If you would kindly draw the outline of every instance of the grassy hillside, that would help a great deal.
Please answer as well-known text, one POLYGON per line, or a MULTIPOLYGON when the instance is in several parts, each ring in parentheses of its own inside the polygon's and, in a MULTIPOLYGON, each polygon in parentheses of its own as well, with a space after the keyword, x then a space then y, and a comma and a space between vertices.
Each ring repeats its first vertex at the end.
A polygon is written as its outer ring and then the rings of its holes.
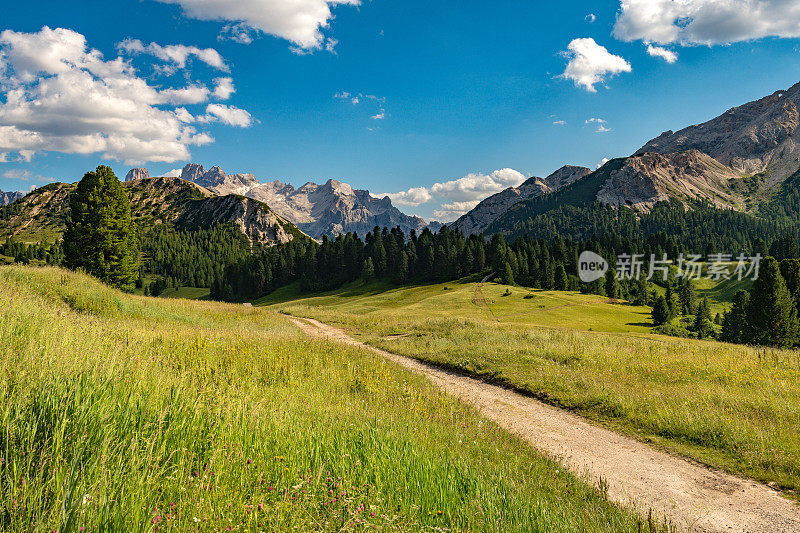
MULTIPOLYGON (((765 350, 727 344, 642 335, 643 310, 606 303, 597 297, 565 293, 534 293, 534 300, 525 300, 520 289, 511 289, 511 296, 502 297, 505 287, 487 284, 483 290, 490 307, 468 297, 475 283, 445 291, 442 285, 385 291, 373 290, 354 297, 330 295, 272 304, 276 309, 342 326, 374 346, 484 378, 500 382, 701 461, 796 491, 800 488, 800 355, 795 351, 765 350), (573 304, 536 309, 537 303, 558 300, 573 304)), ((719 296, 737 288, 723 284, 716 287, 719 296)))
POLYGON ((205 302, 178 301, 122 295, 84 276, 56 269, 0 267, 0 529, 6 531, 220 531, 335 530, 638 531, 637 519, 607 502, 600 494, 459 403, 438 392, 429 382, 365 351, 304 337, 282 317, 268 310, 205 302))
POLYGON ((406 287, 398 287, 383 283, 365 284, 358 282, 344 289, 318 295, 299 294, 296 286, 286 287, 256 301, 255 305, 272 305, 289 302, 316 307, 327 308, 356 315, 380 317, 382 321, 457 317, 487 321, 491 323, 539 326, 610 332, 648 334, 652 327, 649 308, 609 303, 608 299, 597 295, 536 290, 490 283, 482 284, 462 280, 448 283, 406 287))

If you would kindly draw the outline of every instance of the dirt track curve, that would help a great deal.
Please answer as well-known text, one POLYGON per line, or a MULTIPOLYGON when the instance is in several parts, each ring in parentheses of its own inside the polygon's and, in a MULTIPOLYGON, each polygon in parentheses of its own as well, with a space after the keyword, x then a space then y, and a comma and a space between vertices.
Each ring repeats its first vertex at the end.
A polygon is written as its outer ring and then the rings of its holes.
POLYGON ((589 423, 583 418, 506 389, 434 367, 416 360, 370 347, 350 337, 340 329, 309 319, 289 318, 304 332, 370 350, 428 378, 446 392, 477 408, 485 416, 552 456, 578 475, 588 475, 595 483, 602 479, 608 484, 608 494, 613 501, 633 506, 645 516, 650 509, 680 529, 701 532, 800 532, 800 506, 788 500, 767 486, 706 467, 652 448, 636 440, 589 423))

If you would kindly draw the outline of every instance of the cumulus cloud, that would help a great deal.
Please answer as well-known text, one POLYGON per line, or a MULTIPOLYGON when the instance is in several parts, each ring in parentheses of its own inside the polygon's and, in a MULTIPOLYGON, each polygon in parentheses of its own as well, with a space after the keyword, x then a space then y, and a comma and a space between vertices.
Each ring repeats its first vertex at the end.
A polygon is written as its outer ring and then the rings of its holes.
MULTIPOLYGON (((170 162, 189 159, 189 147, 212 143, 213 139, 208 133, 197 131, 190 123, 196 119, 184 108, 175 106, 205 103, 211 93, 207 87, 194 83, 184 87, 156 88, 139 76, 132 65, 120 57, 106 61, 100 52, 88 48, 84 35, 67 29, 45 27, 37 33, 20 33, 9 30, 0 33, 0 92, 5 93, 5 101, 0 101, 0 152, 15 152, 23 159, 30 159, 36 152, 53 151, 85 155, 99 153, 105 159, 115 159, 135 164, 147 161, 170 162)), ((238 120, 217 119, 227 124, 244 125, 240 114, 238 120)))
POLYGON ((229 68, 222 57, 217 50, 210 48, 203 49, 193 46, 188 46, 180 44, 163 46, 156 43, 151 43, 145 46, 139 39, 127 39, 118 44, 118 48, 121 52, 125 52, 132 55, 137 54, 147 54, 157 58, 165 62, 170 63, 176 68, 181 69, 186 68, 187 61, 193 57, 210 66, 216 69, 228 72, 229 68))
POLYGON ((378 195, 381 197, 388 196, 394 204, 407 207, 416 207, 422 204, 430 202, 434 199, 433 196, 426 187, 416 187, 408 190, 395 193, 389 193, 382 195, 378 195))
POLYGON ((610 161, 610 159, 605 157, 601 159, 597 166, 598 170, 600 168, 610 161))
POLYGON ((208 122, 219 121, 227 125, 245 128, 249 127, 253 123, 252 115, 245 110, 232 106, 228 106, 220 104, 209 104, 206 109, 206 116, 204 120, 208 122))
POLYGON ((794 0, 622 0, 614 30, 615 37, 625 41, 641 40, 646 43, 692 45, 706 45, 725 44, 769 37, 800 38, 800 5, 794 0))
POLYGON ((213 92, 214 96, 222 100, 228 100, 235 91, 233 79, 229 77, 223 77, 214 79, 215 87, 213 92))
POLYGON ((182 176, 182 169, 173 169, 163 174, 164 177, 178 177, 182 176))
POLYGON ((505 168, 488 174, 473 173, 455 180, 438 182, 429 187, 417 187, 404 191, 379 195, 379 197, 388 196, 394 203, 406 207, 415 207, 436 201, 440 202, 440 208, 433 213, 438 220, 454 220, 476 206, 482 200, 491 195, 511 187, 517 187, 527 179, 522 173, 509 168, 505 168))
POLYGON ((660 58, 670 64, 675 63, 678 59, 678 55, 673 51, 663 47, 647 44, 647 53, 651 56, 660 58))
POLYGON ((629 62, 623 58, 612 54, 604 47, 598 44, 591 38, 579 38, 572 41, 568 46, 568 50, 561 54, 569 60, 562 78, 572 80, 576 86, 581 87, 590 92, 596 92, 595 84, 606 82, 606 78, 625 72, 631 72, 632 68, 629 62))
POLYGON ((332 8, 338 5, 359 5, 361 0, 236 0, 156 0, 163 3, 179 4, 188 17, 203 20, 220 20, 230 23, 223 28, 222 38, 231 38, 239 42, 247 43, 252 42, 254 31, 272 35, 291 41, 298 49, 308 51, 322 48, 331 42, 323 35, 323 30, 328 28, 333 17, 332 8))

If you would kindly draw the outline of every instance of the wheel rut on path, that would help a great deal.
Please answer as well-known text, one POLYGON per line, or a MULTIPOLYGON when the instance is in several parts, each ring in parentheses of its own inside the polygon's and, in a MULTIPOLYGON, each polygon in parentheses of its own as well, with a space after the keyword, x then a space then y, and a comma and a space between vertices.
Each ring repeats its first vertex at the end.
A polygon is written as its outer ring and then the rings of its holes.
POLYGON ((703 532, 793 533, 800 532, 800 506, 765 485, 716 470, 656 449, 634 439, 595 425, 579 416, 499 386, 490 384, 413 359, 374 348, 352 338, 340 329, 312 319, 290 317, 291 321, 308 335, 325 338, 372 351, 410 370, 424 375, 445 392, 476 408, 482 415, 532 444, 578 475, 587 476, 591 482, 604 484, 612 501, 631 506, 645 516, 651 510, 681 530, 703 532))

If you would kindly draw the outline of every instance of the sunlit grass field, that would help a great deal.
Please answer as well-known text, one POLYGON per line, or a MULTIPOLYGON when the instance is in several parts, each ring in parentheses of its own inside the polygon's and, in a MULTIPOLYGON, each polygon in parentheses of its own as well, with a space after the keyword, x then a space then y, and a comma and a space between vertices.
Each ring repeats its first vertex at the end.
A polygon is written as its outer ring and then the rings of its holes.
POLYGON ((548 327, 623 333, 649 334, 652 327, 649 308, 609 303, 608 299, 597 295, 536 290, 490 283, 481 284, 463 280, 442 284, 400 287, 379 283, 365 284, 358 282, 343 289, 320 295, 301 294, 295 285, 280 289, 268 296, 256 301, 254 305, 272 305, 295 301, 310 305, 366 316, 370 315, 379 316, 389 322, 413 317, 420 319, 453 317, 468 318, 502 324, 535 325, 548 327))
MULTIPOLYGON (((298 530, 358 531, 387 530, 420 531, 473 530, 496 531, 639 531, 642 525, 635 516, 609 503, 600 493, 420 378, 369 352, 306 337, 282 317, 270 310, 205 302, 180 301, 123 295, 84 276, 56 268, 0 267, 0 529, 4 531, 273 531, 298 530)), ((434 342, 461 342, 443 331, 434 342)))
POLYGON ((368 343, 390 351, 505 384, 710 465, 772 483, 796 493, 800 486, 800 354, 796 351, 766 350, 714 342, 678 339, 647 334, 645 310, 573 293, 534 293, 534 299, 524 299, 525 289, 511 288, 511 296, 503 296, 507 287, 488 283, 481 288, 489 307, 471 299, 476 283, 421 286, 383 291, 369 289, 354 298, 331 294, 276 303, 283 295, 273 295, 272 308, 341 326, 368 343), (560 307, 548 303, 539 311, 530 308, 547 301, 562 302, 560 307))

